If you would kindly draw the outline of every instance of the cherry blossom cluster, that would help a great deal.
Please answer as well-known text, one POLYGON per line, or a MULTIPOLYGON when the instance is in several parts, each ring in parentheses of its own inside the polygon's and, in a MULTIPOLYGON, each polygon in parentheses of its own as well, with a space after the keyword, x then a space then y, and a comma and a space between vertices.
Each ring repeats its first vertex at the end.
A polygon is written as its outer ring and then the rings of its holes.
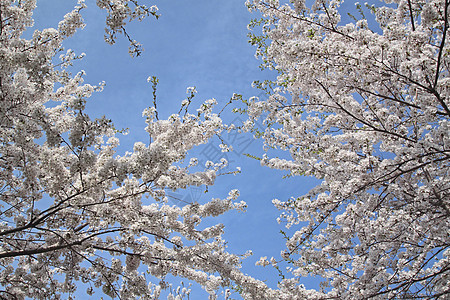
MULTIPOLYGON (((35 31, 30 39, 23 38, 24 31, 32 25, 32 13, 37 3, 31 0, 19 1, 7 0, 0 3, 0 230, 0 299, 57 299, 71 297, 78 288, 90 295, 101 293, 108 296, 124 299, 158 299, 162 293, 169 294, 169 299, 189 295, 189 289, 176 289, 172 292, 166 276, 171 275, 197 282, 215 299, 218 289, 240 276, 240 257, 227 252, 222 238, 223 224, 201 225, 203 218, 218 216, 230 210, 245 210, 245 203, 237 200, 239 192, 234 190, 224 199, 215 198, 205 203, 193 203, 182 208, 169 205, 165 193, 167 189, 177 190, 192 186, 212 185, 225 162, 197 167, 196 172, 189 172, 194 163, 183 168, 186 152, 220 134, 224 127, 220 118, 212 112, 216 100, 208 100, 194 113, 174 114, 166 120, 157 120, 155 107, 149 108, 144 113, 151 142, 147 144, 137 142, 129 152, 122 156, 115 154, 119 144, 118 133, 110 120, 104 117, 93 119, 85 111, 86 100, 103 89, 103 82, 97 86, 84 83, 84 72, 71 75, 66 68, 82 56, 71 51, 61 52, 63 41, 84 26, 80 12, 87 6, 82 1, 59 23, 58 28, 35 31), (59 55, 61 64, 55 61, 59 55)), ((97 5, 107 10, 107 26, 113 42, 114 33, 124 30, 125 20, 141 19, 157 10, 139 5, 137 1, 97 1, 97 5)))
POLYGON ((321 179, 321 184, 304 195, 293 195, 292 199, 274 200, 274 205, 283 212, 278 221, 285 222, 290 234, 279 262, 262 258, 257 264, 264 266, 283 262, 287 265, 286 278, 280 284, 296 299, 304 289, 301 284, 303 276, 317 275, 323 278, 323 298, 352 299, 385 298, 444 298, 450 294, 450 205, 449 68, 449 52, 448 37, 450 2, 445 0, 416 1, 396 0, 375 5, 355 6, 354 22, 344 23, 340 15, 346 13, 340 1, 315 1, 310 7, 307 1, 250 0, 247 4, 250 10, 258 10, 264 19, 252 21, 250 28, 262 24, 262 33, 250 35, 264 66, 278 71, 277 81, 258 83, 268 94, 266 100, 251 99, 247 111, 251 121, 263 117, 267 126, 262 136, 266 148, 287 151, 292 159, 270 158, 270 152, 261 159, 261 165, 287 171, 291 176, 304 175, 321 179))
MULTIPOLYGON (((110 44, 114 44, 117 38, 117 34, 122 34, 126 36, 130 43, 129 52, 130 56, 139 56, 143 49, 140 43, 130 37, 125 28, 126 23, 137 19, 140 21, 149 16, 154 16, 155 18, 159 18, 157 5, 148 6, 142 4, 137 0, 97 0, 96 3, 99 8, 106 10, 107 14, 105 32, 105 40, 110 44)), ((78 0, 83 2, 85 0, 78 0)))

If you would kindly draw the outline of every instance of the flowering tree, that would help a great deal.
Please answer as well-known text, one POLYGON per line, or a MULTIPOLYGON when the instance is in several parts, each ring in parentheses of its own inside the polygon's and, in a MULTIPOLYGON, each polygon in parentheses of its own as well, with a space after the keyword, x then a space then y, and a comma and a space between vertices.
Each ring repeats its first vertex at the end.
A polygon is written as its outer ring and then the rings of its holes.
MULTIPOLYGON (((0 299, 55 299, 64 294, 71 296, 80 282, 84 282, 88 295, 101 290, 108 296, 126 299, 140 297, 145 299, 158 298, 161 290, 167 287, 165 276, 170 274, 198 282, 212 295, 218 287, 225 284, 239 262, 239 257, 226 253, 221 237, 223 226, 219 224, 202 229, 197 228, 203 217, 219 215, 230 209, 243 209, 244 203, 234 203, 239 193, 233 190, 227 199, 214 199, 204 205, 194 204, 180 208, 167 205, 164 190, 184 188, 190 185, 211 185, 223 164, 210 164, 203 170, 193 173, 188 171, 195 161, 183 168, 179 163, 189 149, 206 141, 221 131, 223 126, 219 117, 211 111, 215 100, 206 101, 195 114, 189 114, 187 107, 190 102, 184 102, 179 114, 172 115, 168 120, 159 120, 155 106, 143 111, 151 141, 149 145, 136 143, 132 151, 120 157, 114 153, 119 141, 111 121, 105 118, 91 119, 85 111, 86 98, 103 87, 83 84, 83 72, 71 76, 66 67, 79 57, 70 50, 62 54, 62 42, 84 25, 80 12, 85 6, 82 0, 59 24, 57 29, 51 28, 34 32, 31 39, 22 38, 24 31, 32 25, 33 0, 1 0, 0 8, 0 217, 0 299), (54 57, 61 53, 59 65, 54 57), (158 280, 150 280, 145 276, 152 276, 158 280)), ((141 18, 155 14, 156 8, 147 8, 134 1, 97 1, 97 5, 108 11, 106 41, 113 43, 117 32, 129 37, 124 28, 126 19, 141 18)), ((130 39, 134 55, 137 44, 130 39)), ((188 89, 191 98, 195 91, 188 89)), ((179 296, 188 293, 180 290, 179 296)))
POLYGON ((261 259, 259 265, 273 265, 281 270, 281 260, 290 265, 280 284, 280 290, 290 295, 289 300, 310 297, 327 299, 446 298, 450 295, 450 125, 449 28, 450 0, 398 0, 386 1, 378 6, 357 7, 362 16, 347 24, 341 20, 342 0, 318 0, 309 8, 304 0, 291 0, 290 4, 275 0, 249 0, 249 9, 258 11, 264 16, 250 25, 262 25, 263 33, 252 35, 252 43, 258 46, 257 54, 264 60, 263 66, 277 70, 279 75, 276 82, 259 83, 270 94, 267 100, 252 99, 248 104, 250 120, 264 117, 267 127, 261 134, 267 149, 275 148, 287 151, 291 159, 264 156, 261 160, 262 165, 288 171, 291 176, 301 175, 314 176, 322 180, 321 184, 304 195, 273 201, 276 207, 283 211, 279 220, 288 223, 286 248, 280 261, 261 259), (324 278, 322 291, 308 291, 301 284, 301 277, 313 274, 324 278), (363 15, 368 11, 373 15, 368 18, 363 15))

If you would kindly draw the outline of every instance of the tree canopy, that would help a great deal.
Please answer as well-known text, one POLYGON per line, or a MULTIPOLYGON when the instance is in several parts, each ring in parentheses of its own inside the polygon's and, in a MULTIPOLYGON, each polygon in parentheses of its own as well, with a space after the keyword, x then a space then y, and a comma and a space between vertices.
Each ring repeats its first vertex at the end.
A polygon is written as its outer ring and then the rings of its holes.
MULTIPOLYGON (((356 7, 347 17, 340 0, 301 1, 247 0, 247 7, 262 16, 251 22, 249 36, 263 67, 277 71, 278 79, 254 83, 267 94, 244 101, 244 109, 237 103, 238 95, 215 110, 216 100, 207 100, 195 110, 191 109, 195 88, 188 88, 188 98, 166 119, 159 118, 155 94, 158 78, 148 77, 154 92, 154 103, 143 112, 150 143, 137 142, 125 155, 117 155, 119 132, 107 117, 92 119, 86 111, 86 101, 104 86, 84 84, 84 73, 70 74, 68 67, 84 56, 63 48, 64 41, 85 25, 81 15, 86 4, 80 0, 56 27, 33 31, 32 38, 26 38, 25 31, 33 26, 32 14, 36 6, 36 0, 3 0, 0 4, 0 299, 49 299, 71 297, 82 282, 85 293, 127 299, 189 298, 188 290, 168 291, 167 277, 172 275, 196 282, 215 299, 222 287, 227 300, 231 289, 245 299, 445 299, 450 293, 450 190, 449 167, 450 149, 449 54, 448 37, 450 0, 396 0, 356 7), (227 252, 223 224, 199 227, 204 218, 218 216, 230 210, 244 211, 246 204, 238 200, 239 191, 233 189, 225 199, 213 198, 203 204, 193 203, 180 207, 168 204, 166 191, 213 185, 228 161, 208 162, 202 167, 194 157, 184 164, 190 150, 227 131, 249 131, 262 140, 266 154, 258 159, 262 166, 286 171, 288 176, 313 176, 322 182, 304 195, 294 195, 289 199, 274 199, 273 204, 282 212, 278 220, 287 227, 282 233, 286 240, 285 250, 270 259, 263 257, 256 264, 278 270, 281 279, 275 288, 241 271, 241 256, 227 252), (221 120, 221 113, 230 107, 249 118, 241 127, 221 120), (321 279, 321 289, 308 289, 301 279, 311 275, 321 279), (262 120, 264 130, 253 125, 262 120)), ((140 56, 142 48, 125 29, 129 21, 159 16, 156 6, 149 7, 136 0, 97 1, 97 6, 106 11, 105 41, 112 44, 120 37, 130 42, 129 55, 140 56)), ((225 152, 232 145, 221 145, 225 152)))
POLYGON ((253 24, 263 24, 263 34, 251 37, 265 66, 279 72, 278 81, 261 83, 271 96, 265 101, 250 101, 247 114, 253 119, 263 117, 267 125, 262 137, 267 148, 280 149, 289 153, 291 160, 265 156, 261 165, 289 171, 292 176, 305 175, 318 177, 323 182, 305 195, 295 195, 290 199, 274 200, 274 205, 283 211, 281 217, 293 232, 288 238, 283 258, 291 267, 281 286, 295 297, 306 292, 298 284, 303 276, 314 274, 324 278, 324 290, 314 297, 339 299, 396 298, 439 298, 449 294, 449 224, 450 220, 449 141, 449 53, 448 49, 449 1, 386 1, 382 4, 357 6, 361 14, 349 23, 342 23, 341 1, 317 1, 309 8, 304 1, 291 1, 289 5, 278 1, 248 1, 249 9, 261 11, 263 18, 253 24))
MULTIPOLYGON (((136 142, 132 150, 123 156, 115 155, 115 149, 119 143, 112 121, 104 117, 92 120, 85 111, 86 99, 103 87, 83 84, 83 72, 73 75, 66 70, 79 57, 71 51, 61 53, 63 41, 84 26, 80 12, 86 6, 82 1, 60 21, 57 29, 35 30, 31 39, 24 38, 23 33, 31 24, 35 1, 1 1, 0 8, 1 23, 0 34, 0 90, 1 94, 0 119, 0 182, 1 188, 0 233, 1 241, 0 296, 5 299, 55 299, 75 292, 78 282, 86 283, 88 295, 99 289, 107 296, 125 299, 140 297, 150 299, 157 298, 166 285, 164 278, 168 273, 197 281, 209 291, 214 292, 222 282, 215 274, 231 272, 239 263, 238 257, 225 252, 224 244, 220 237, 223 230, 220 223, 198 231, 197 226, 204 217, 219 215, 230 209, 242 209, 245 203, 234 203, 239 193, 233 190, 227 199, 214 199, 203 205, 195 204, 181 208, 166 203, 165 188, 178 189, 193 185, 211 185, 223 164, 211 164, 202 171, 190 173, 188 168, 177 165, 192 147, 204 143, 223 129, 220 118, 211 111, 215 101, 206 101, 195 114, 188 113, 186 106, 167 120, 158 120, 156 107, 151 107, 143 112, 151 144, 136 142), (159 280, 146 281, 145 273, 159 280), (54 61, 57 54, 61 54, 59 62, 54 61), (138 270, 141 265, 145 267, 145 271, 138 270)), ((155 9, 139 5, 134 1, 97 1, 98 6, 108 11, 106 41, 113 42, 117 32, 126 34, 124 20, 138 18, 153 14, 155 9)))

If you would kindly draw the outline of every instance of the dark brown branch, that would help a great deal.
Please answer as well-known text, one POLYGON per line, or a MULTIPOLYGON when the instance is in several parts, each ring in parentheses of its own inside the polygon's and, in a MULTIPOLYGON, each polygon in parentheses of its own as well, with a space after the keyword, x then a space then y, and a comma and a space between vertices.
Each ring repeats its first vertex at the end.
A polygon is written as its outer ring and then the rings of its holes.
POLYGON ((448 29, 449 24, 448 23, 448 15, 449 1, 445 1, 444 16, 444 26, 442 34, 442 39, 439 47, 438 54, 435 77, 433 87, 433 91, 438 100, 442 106, 449 116, 450 116, 450 109, 445 102, 445 99, 441 99, 443 98, 438 94, 436 89, 438 82, 440 72, 441 62, 442 56, 446 41, 446 37, 448 29))
POLYGON ((73 247, 74 246, 78 246, 90 239, 96 236, 126 230, 122 228, 115 229, 109 230, 94 233, 80 240, 75 241, 70 243, 63 244, 47 247, 42 248, 25 250, 11 251, 0 253, 0 258, 11 257, 23 256, 39 254, 50 252, 73 247))
POLYGON ((411 0, 408 0, 408 3, 410 16, 412 27, 412 31, 415 31, 415 28, 414 19, 412 7, 411 0))
POLYGON ((389 131, 385 129, 378 128, 366 121, 356 116, 342 106, 341 104, 334 100, 328 89, 325 87, 323 83, 316 79, 315 81, 322 87, 327 94, 335 103, 342 111, 351 117, 355 120, 360 122, 365 125, 373 129, 374 131, 386 134, 392 135, 398 138, 408 141, 412 143, 415 143, 416 141, 411 139, 406 136, 403 136, 397 133, 389 131))

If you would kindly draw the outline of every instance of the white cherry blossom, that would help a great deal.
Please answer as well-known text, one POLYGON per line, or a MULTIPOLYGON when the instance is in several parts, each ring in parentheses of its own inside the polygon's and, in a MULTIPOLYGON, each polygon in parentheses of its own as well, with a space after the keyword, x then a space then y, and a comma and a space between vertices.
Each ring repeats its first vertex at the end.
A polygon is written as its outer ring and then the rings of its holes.
MULTIPOLYGON (((280 291, 289 293, 288 299, 298 299, 310 292, 301 285, 303 275, 317 275, 323 278, 323 290, 313 298, 334 299, 348 299, 447 298, 450 292, 450 178, 449 174, 450 150, 449 126, 450 108, 448 83, 449 71, 449 0, 416 1, 412 0, 383 1, 374 5, 356 5, 367 18, 356 15, 354 22, 344 21, 350 1, 303 1, 248 0, 248 7, 261 13, 264 18, 251 22, 250 29, 262 24, 262 33, 252 33, 251 42, 258 47, 256 55, 263 59, 263 66, 278 71, 278 79, 274 82, 255 83, 268 92, 266 100, 250 99, 247 110, 251 121, 262 117, 267 125, 262 135, 266 148, 286 151, 292 156, 289 160, 266 156, 261 159, 261 165, 288 171, 293 176, 304 175, 317 177, 323 182, 307 194, 274 201, 275 206, 282 211, 279 221, 286 223, 291 233, 280 259, 290 267, 280 285, 280 291)), ((267 265, 263 257, 258 264, 267 265)))
MULTIPOLYGON (((82 1, 59 23, 58 28, 35 31, 30 39, 22 38, 24 31, 32 25, 32 13, 36 3, 32 0, 1 0, 0 5, 0 225, 0 299, 57 299, 70 297, 78 289, 84 289, 87 295, 117 297, 121 299, 157 299, 169 285, 165 280, 169 274, 197 282, 213 296, 219 287, 230 284, 231 273, 239 274, 240 257, 226 252, 222 238, 223 224, 198 227, 204 217, 220 215, 231 209, 244 210, 245 203, 237 201, 238 192, 233 190, 225 200, 216 198, 202 204, 194 203, 181 208, 167 204, 165 190, 213 184, 222 165, 194 172, 181 163, 190 149, 206 142, 224 129, 221 119, 212 112, 216 100, 207 100, 194 115, 186 109, 185 113, 172 115, 166 120, 158 120, 156 106, 143 111, 151 144, 136 142, 128 154, 119 157, 115 152, 119 142, 112 122, 106 118, 91 119, 85 111, 86 100, 95 92, 101 91, 102 87, 83 83, 84 71, 72 75, 65 69, 83 56, 69 50, 61 54, 62 42, 84 25, 81 13, 86 4, 82 1), (58 67, 56 59, 59 55, 62 64, 58 67)), ((124 27, 126 20, 140 19, 156 12, 156 8, 147 8, 134 1, 97 1, 97 5, 107 11, 107 42, 114 42, 117 32, 127 34, 124 27)), ((190 291, 184 289, 173 293, 168 291, 170 297, 188 296, 190 291)))

